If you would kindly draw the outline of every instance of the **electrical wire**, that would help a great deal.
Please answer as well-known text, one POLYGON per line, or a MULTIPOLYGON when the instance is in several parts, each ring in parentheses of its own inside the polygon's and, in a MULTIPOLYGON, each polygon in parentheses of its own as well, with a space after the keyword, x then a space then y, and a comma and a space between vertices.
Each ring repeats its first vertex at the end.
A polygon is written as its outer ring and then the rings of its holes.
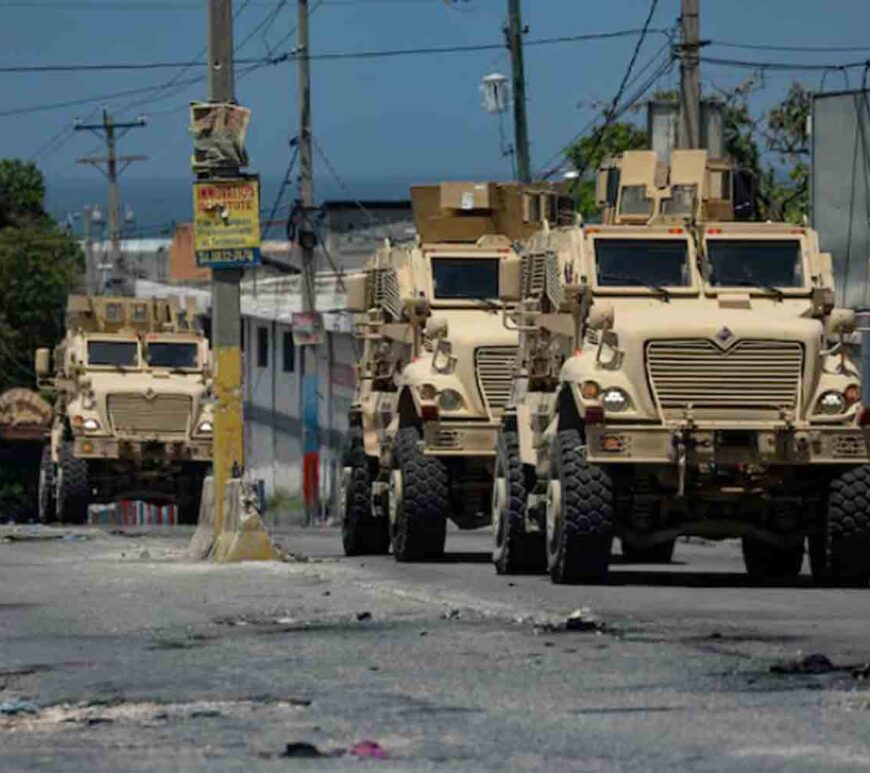
MULTIPOLYGON (((603 140, 603 136, 608 128, 615 119, 618 106, 628 85, 634 67, 648 32, 654 15, 658 5, 658 0, 651 0, 647 15, 623 77, 615 94, 604 114, 604 123, 596 132, 595 143, 589 157, 593 156, 603 140)), ((569 143, 554 154, 544 167, 549 165, 555 157, 560 156, 586 131, 585 127, 581 132, 573 138, 569 143)), ((541 175, 544 179, 549 178, 557 169, 541 175)), ((577 171, 582 175, 585 169, 577 171)))
POLYGON ((340 188, 345 194, 360 210, 369 220, 372 225, 376 225, 377 221, 373 215, 364 205, 359 199, 353 196, 345 182, 338 173, 327 157, 323 149, 314 136, 312 136, 312 144, 326 167, 340 188))
POLYGON ((816 53, 855 52, 870 51, 870 46, 802 46, 755 44, 741 43, 730 41, 714 40, 708 40, 706 44, 726 48, 780 52, 807 53, 816 53))
POLYGON ((275 198, 268 217, 264 225, 264 237, 268 235, 274 223, 274 219, 285 191, 290 185, 292 174, 299 152, 298 138, 294 137, 290 143, 294 150, 289 163, 283 180, 275 198))
POLYGON ((769 70, 789 72, 839 70, 840 71, 862 68, 867 64, 867 60, 842 63, 808 63, 765 61, 755 61, 702 56, 700 62, 709 64, 746 69, 761 70, 769 70))

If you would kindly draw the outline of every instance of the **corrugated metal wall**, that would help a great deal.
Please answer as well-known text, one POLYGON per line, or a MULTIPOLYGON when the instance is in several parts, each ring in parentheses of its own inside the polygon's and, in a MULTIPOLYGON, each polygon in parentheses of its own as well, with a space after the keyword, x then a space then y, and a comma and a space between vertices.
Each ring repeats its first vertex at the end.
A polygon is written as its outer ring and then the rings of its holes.
POLYGON ((854 91, 814 95, 811 122, 811 214, 813 226, 819 231, 822 249, 833 254, 838 304, 856 308, 867 308, 870 304, 868 293, 868 259, 870 255, 870 91, 854 91))

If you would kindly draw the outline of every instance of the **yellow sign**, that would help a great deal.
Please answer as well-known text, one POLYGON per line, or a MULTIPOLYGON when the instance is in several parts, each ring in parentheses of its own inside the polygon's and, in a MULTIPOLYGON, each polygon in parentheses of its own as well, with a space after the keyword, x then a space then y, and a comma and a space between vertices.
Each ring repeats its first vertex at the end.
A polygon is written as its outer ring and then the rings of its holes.
POLYGON ((229 180, 215 180, 194 183, 193 192, 195 250, 198 254, 211 251, 254 250, 260 247, 259 181, 254 177, 229 180))

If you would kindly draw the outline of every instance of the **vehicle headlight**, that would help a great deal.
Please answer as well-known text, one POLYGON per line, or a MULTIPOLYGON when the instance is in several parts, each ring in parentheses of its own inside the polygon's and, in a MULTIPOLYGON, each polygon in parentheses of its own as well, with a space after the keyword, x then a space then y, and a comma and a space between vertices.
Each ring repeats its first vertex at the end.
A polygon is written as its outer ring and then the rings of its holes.
POLYGON ((627 394, 622 390, 618 388, 610 388, 603 391, 601 398, 602 405, 607 412, 618 413, 627 410, 630 406, 630 400, 627 394))
POLYGON ((92 432, 99 430, 100 426, 98 421, 92 418, 84 419, 82 426, 85 431, 92 432))
POLYGON ((206 420, 201 422, 200 422, 197 428, 197 433, 207 434, 211 434, 213 431, 213 422, 206 420))
POLYGON ((836 391, 828 391, 821 395, 817 404, 817 412, 828 415, 833 415, 842 413, 845 409, 847 404, 844 395, 836 391))
POLYGON ((456 390, 446 389, 441 391, 438 398, 438 404, 441 410, 446 411, 455 411, 461 409, 463 405, 463 400, 461 395, 456 390))
POLYGON ((433 384, 427 383, 420 386, 420 397, 425 400, 434 400, 437 395, 437 388, 433 384))

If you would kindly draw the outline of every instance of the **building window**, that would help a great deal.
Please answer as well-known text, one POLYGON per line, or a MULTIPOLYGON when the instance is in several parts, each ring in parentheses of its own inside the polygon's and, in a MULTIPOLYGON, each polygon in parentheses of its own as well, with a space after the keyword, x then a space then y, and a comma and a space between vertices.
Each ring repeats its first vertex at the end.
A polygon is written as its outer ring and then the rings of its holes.
POLYGON ((257 363, 258 367, 268 367, 269 361, 268 351, 269 347, 269 340, 268 329, 264 327, 257 327, 257 363))
POLYGON ((283 353, 283 357, 282 368, 284 373, 291 373, 295 371, 295 345, 293 340, 293 336, 291 332, 284 332, 282 341, 283 345, 282 349, 283 353))

